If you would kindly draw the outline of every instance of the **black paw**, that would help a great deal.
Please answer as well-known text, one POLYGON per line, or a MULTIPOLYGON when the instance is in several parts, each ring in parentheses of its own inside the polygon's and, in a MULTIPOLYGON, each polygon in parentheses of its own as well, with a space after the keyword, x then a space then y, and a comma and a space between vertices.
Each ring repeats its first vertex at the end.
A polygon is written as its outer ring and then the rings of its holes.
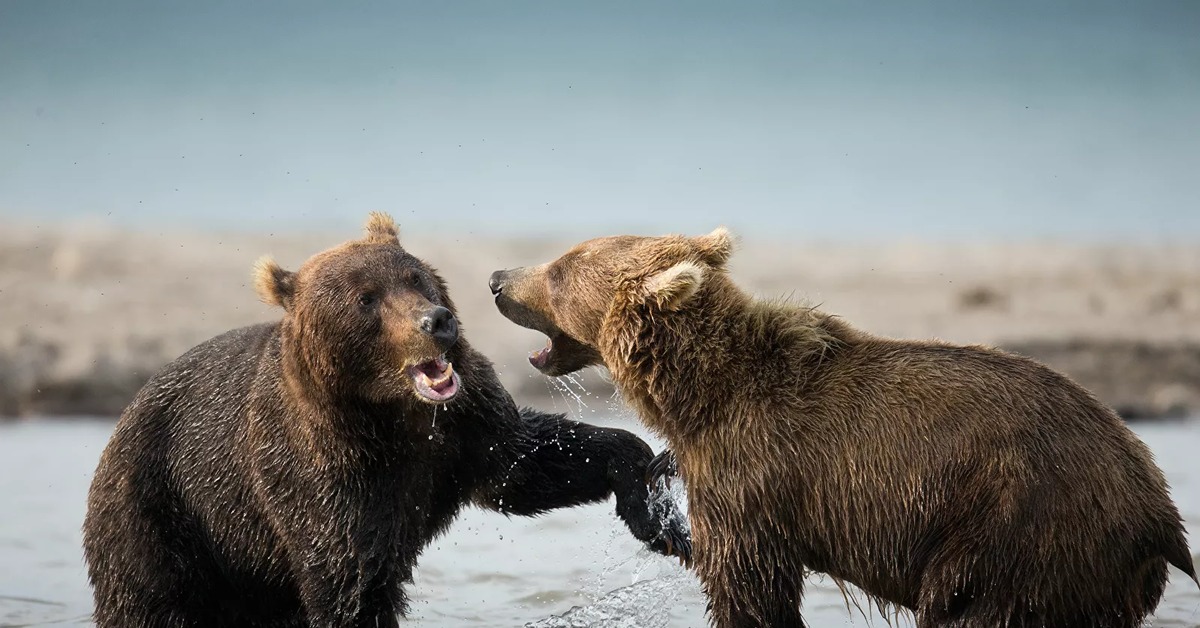
POLYGON ((671 478, 678 475, 678 464, 675 456, 672 450, 665 449, 654 457, 647 466, 645 476, 645 481, 648 486, 654 486, 661 478, 669 489, 671 478))
POLYGON ((674 457, 667 451, 654 460, 669 460, 647 471, 647 478, 654 483, 649 487, 647 496, 650 518, 656 525, 656 534, 645 543, 651 550, 664 555, 678 558, 682 565, 690 566, 692 559, 692 544, 687 514, 681 510, 672 493, 663 485, 657 483, 657 477, 663 477, 664 472, 674 474, 674 457))
POLYGON ((647 543, 647 547, 651 550, 666 556, 677 557, 681 565, 690 567, 692 562, 692 546, 690 533, 685 522, 680 519, 672 518, 676 520, 667 521, 656 538, 647 543))
POLYGON ((647 463, 640 475, 636 472, 623 478, 615 491, 617 498, 617 513, 627 524, 634 537, 642 541, 648 549, 657 553, 678 558, 681 564, 690 566, 692 559, 692 544, 687 515, 676 502, 666 483, 678 473, 675 457, 670 450, 665 450, 647 463))

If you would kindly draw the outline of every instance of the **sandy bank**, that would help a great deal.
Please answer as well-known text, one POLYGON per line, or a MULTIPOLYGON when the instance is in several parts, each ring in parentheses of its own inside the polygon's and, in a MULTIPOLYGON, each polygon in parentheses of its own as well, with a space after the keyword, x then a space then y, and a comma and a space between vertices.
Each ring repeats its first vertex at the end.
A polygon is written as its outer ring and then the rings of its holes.
MULTIPOLYGON (((1030 243, 967 245, 898 243, 881 246, 747 240, 730 268, 738 282, 762 296, 791 296, 816 303, 866 329, 888 335, 995 344, 1040 358, 1071 375, 1130 418, 1200 415, 1200 248, 1030 243)), ((155 370, 191 346, 229 328, 275 318, 276 312, 257 302, 248 278, 253 260, 267 252, 292 268, 312 253, 356 234, 334 233, 305 236, 134 233, 104 228, 16 228, 0 232, 0 416, 115 415, 155 370)), ((545 342, 538 334, 512 326, 495 311, 485 281, 492 270, 542 261, 561 253, 570 243, 565 241, 405 236, 405 246, 437 267, 447 279, 470 341, 496 362, 502 378, 520 402, 548 407, 574 401, 525 364, 526 351, 545 342)), ((594 398, 607 399, 612 390, 594 374, 584 374, 583 385, 594 398)))

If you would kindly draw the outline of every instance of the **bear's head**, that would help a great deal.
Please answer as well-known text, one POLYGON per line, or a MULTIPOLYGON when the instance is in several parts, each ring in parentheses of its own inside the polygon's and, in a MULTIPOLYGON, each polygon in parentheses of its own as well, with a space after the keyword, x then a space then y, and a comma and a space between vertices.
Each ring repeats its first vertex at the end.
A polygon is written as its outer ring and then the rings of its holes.
POLYGON ((367 221, 365 237, 314 255, 295 272, 285 270, 268 257, 261 258, 255 268, 255 285, 262 301, 282 307, 285 313, 281 328, 284 369, 290 384, 342 400, 363 400, 382 403, 414 398, 434 405, 449 402, 458 392, 462 383, 452 364, 460 329, 444 282, 433 269, 401 248, 395 223, 387 214, 372 213, 367 221))
POLYGON ((626 311, 630 308, 644 309, 649 316, 681 309, 700 289, 708 273, 722 271, 733 250, 733 239, 727 229, 719 228, 707 235, 696 237, 672 235, 660 237, 617 236, 598 238, 581 243, 556 260, 537 266, 498 271, 491 276, 489 284, 501 313, 516 324, 545 333, 549 339, 545 348, 530 355, 530 363, 544 374, 554 376, 570 373, 588 366, 602 364, 600 337, 606 321, 614 311, 626 311))

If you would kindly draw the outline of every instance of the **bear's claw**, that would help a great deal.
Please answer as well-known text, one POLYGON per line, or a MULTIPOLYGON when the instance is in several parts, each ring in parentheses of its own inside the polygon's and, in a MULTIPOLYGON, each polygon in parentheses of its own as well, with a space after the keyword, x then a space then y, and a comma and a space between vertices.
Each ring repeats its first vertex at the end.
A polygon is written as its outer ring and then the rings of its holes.
POLYGON ((661 554, 678 558, 682 566, 690 567, 692 562, 692 545, 689 533, 678 525, 668 525, 660 532, 659 536, 648 544, 649 549, 661 554))
POLYGON ((670 487, 671 478, 678 475, 678 465, 677 460, 672 450, 668 449, 664 449, 651 460, 646 469, 645 479, 648 486, 653 486, 658 479, 662 479, 668 488, 670 487))

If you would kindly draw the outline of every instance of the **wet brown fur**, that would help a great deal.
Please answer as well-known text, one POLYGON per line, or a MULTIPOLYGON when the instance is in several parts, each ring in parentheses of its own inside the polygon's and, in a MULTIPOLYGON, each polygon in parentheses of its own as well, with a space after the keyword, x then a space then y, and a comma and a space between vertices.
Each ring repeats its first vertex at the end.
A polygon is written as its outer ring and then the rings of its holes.
POLYGON ((620 236, 586 241, 548 265, 499 273, 498 307, 514 321, 573 341, 556 345, 548 372, 601 362, 646 424, 669 440, 688 488, 697 571, 710 598, 710 617, 715 626, 801 626, 799 609, 806 570, 818 571, 858 586, 876 604, 913 610, 920 626, 1137 626, 1156 606, 1166 585, 1168 562, 1195 579, 1180 517, 1149 451, 1110 409, 1066 377, 1031 359, 985 347, 877 337, 812 307, 753 299, 734 284, 725 271, 733 240, 721 229, 707 236, 650 238, 620 236))

